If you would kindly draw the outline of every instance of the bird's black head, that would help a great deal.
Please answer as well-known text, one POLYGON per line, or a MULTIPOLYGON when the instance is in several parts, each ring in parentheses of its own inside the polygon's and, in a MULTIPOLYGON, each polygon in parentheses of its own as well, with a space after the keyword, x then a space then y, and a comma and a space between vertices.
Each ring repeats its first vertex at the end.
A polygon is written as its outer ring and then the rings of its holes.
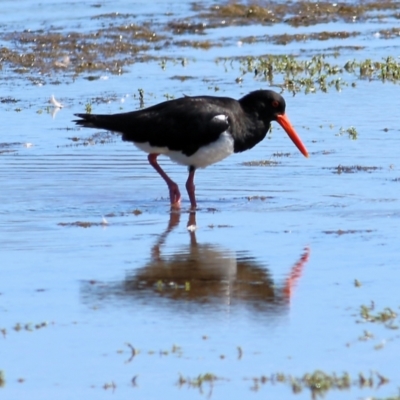
POLYGON ((277 116, 285 114, 286 105, 285 101, 281 95, 273 91, 269 90, 258 90, 250 93, 245 96, 241 99, 239 101, 241 105, 245 111, 251 114, 257 114, 260 119, 266 122, 269 121, 276 120, 277 116))
POLYGON ((304 156, 308 157, 308 152, 300 138, 295 131, 288 118, 285 113, 286 106, 285 101, 281 95, 273 91, 267 90, 258 90, 250 93, 239 100, 242 107, 245 112, 252 116, 252 119, 257 121, 257 124, 264 126, 265 132, 269 129, 271 120, 279 123, 286 132, 290 138, 304 156))

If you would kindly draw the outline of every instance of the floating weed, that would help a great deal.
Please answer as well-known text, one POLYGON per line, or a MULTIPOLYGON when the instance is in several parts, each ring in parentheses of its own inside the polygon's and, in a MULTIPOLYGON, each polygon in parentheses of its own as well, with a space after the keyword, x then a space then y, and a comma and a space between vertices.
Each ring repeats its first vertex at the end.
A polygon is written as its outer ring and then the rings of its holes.
POLYGON ((350 4, 346 3, 335 3, 322 1, 317 3, 303 0, 302 1, 290 2, 285 3, 272 1, 265 7, 256 3, 244 4, 230 3, 226 5, 215 5, 204 11, 200 14, 202 20, 208 19, 210 23, 215 25, 222 19, 225 25, 245 25, 259 23, 269 25, 276 23, 286 23, 294 27, 315 25, 322 23, 334 22, 340 20, 348 22, 378 18, 375 16, 371 16, 371 12, 385 12, 395 17, 397 9, 394 3, 390 1, 359 3, 350 4))
POLYGON ((25 144, 21 142, 16 142, 6 143, 2 142, 4 143, 0 143, 0 155, 3 154, 13 153, 17 152, 17 149, 14 149, 14 147, 20 147, 22 146, 27 147, 29 146, 25 146, 25 144))
POLYGON ((139 103, 140 101, 139 107, 140 109, 144 108, 145 104, 144 106, 144 90, 140 88, 138 89, 139 97, 139 103))
POLYGON ((213 224, 209 224, 208 227, 212 229, 217 228, 230 228, 234 227, 232 225, 224 224, 215 225, 213 224))
POLYGON ((223 378, 219 377, 214 374, 210 373, 204 373, 206 374, 201 374, 194 378, 186 377, 186 378, 182 375, 180 375, 177 384, 180 387, 186 386, 189 388, 193 388, 198 389, 201 394, 203 394, 204 387, 206 384, 209 390, 208 395, 209 398, 211 396, 213 389, 214 382, 218 380, 228 380, 223 378))
POLYGON ((100 131, 85 137, 81 137, 77 136, 68 137, 67 139, 71 141, 72 143, 56 146, 59 147, 72 147, 87 146, 91 146, 101 144, 105 144, 114 143, 116 140, 116 135, 109 131, 100 131))
POLYGON ((329 169, 333 170, 333 173, 340 174, 346 173, 365 172, 370 172, 375 171, 379 169, 381 169, 381 167, 373 166, 363 166, 359 165, 347 166, 339 165, 336 167, 322 168, 325 169, 329 169))
POLYGON ((400 400, 400 393, 399 395, 391 397, 380 398, 374 397, 369 398, 369 400, 400 400))
MULTIPOLYGON (((111 218, 113 218, 119 216, 124 216, 131 215, 138 216, 144 213, 143 212, 143 211, 139 209, 133 209, 135 210, 124 212, 117 212, 119 213, 114 212, 106 214, 105 215, 104 217, 111 218)), ((101 222, 104 224, 104 221, 101 222)), ((107 222, 106 224, 108 224, 107 222)))
POLYGON ((291 153, 285 153, 280 152, 276 153, 273 153, 273 156, 276 157, 290 157, 291 155, 291 153))
MULTIPOLYGON (((331 32, 324 31, 320 32, 305 34, 282 34, 270 36, 263 36, 262 39, 266 41, 269 41, 275 44, 286 45, 292 42, 305 42, 309 40, 314 40, 323 41, 331 39, 345 39, 351 37, 359 36, 360 32, 337 31, 331 32)), ((244 42, 248 42, 247 38, 241 40, 244 42)), ((252 42, 256 42, 255 41, 254 37, 252 42)))
POLYGON ((17 49, 2 47, 1 54, 4 63, 11 65, 15 73, 24 74, 33 70, 44 72, 55 71, 60 71, 64 74, 69 72, 73 76, 83 72, 106 71, 115 74, 122 74, 124 65, 134 64, 137 52, 149 50, 148 42, 154 42, 158 40, 163 40, 161 36, 149 31, 148 27, 142 26, 109 24, 108 27, 104 27, 93 32, 80 33, 76 32, 63 32, 56 29, 51 29, 47 31, 39 30, 25 30, 21 32, 14 32, 3 34, 2 39, 11 43, 17 43, 17 49), (72 56, 60 62, 60 56, 63 52, 72 56), (76 63, 69 62, 69 58, 77 59, 76 63), (128 53, 132 57, 126 57, 128 53))
POLYGON ((353 387, 357 387, 361 389, 366 388, 377 388, 389 382, 389 380, 377 372, 372 372, 369 377, 365 377, 363 373, 360 373, 357 378, 352 379, 349 373, 345 372, 340 375, 334 373, 330 374, 320 370, 313 371, 315 372, 305 374, 301 377, 296 377, 280 373, 272 374, 269 378, 264 375, 259 378, 250 378, 253 382, 253 386, 250 387, 251 390, 258 390, 260 383, 265 384, 269 382, 274 385, 278 383, 288 385, 294 394, 301 393, 304 389, 308 389, 311 393, 312 399, 321 398, 325 396, 327 392, 334 390, 348 390, 353 387))
MULTIPOLYGON (((370 306, 361 305, 359 315, 361 314, 362 320, 356 320, 357 323, 361 323, 370 322, 379 324, 379 323, 383 324, 385 328, 393 330, 397 330, 399 327, 395 323, 395 319, 397 315, 393 310, 387 307, 382 312, 373 313, 375 306, 373 301, 370 306)), ((358 337, 358 341, 363 342, 369 341, 375 339, 375 335, 371 332, 367 330, 364 330, 363 334, 358 337)), ((380 350, 384 348, 387 342, 394 340, 394 337, 389 339, 383 339, 373 347, 376 350, 380 350)), ((345 345, 349 346, 352 344, 348 343, 345 345)), ((398 336, 395 337, 398 338, 398 336)))
POLYGON ((110 381, 112 382, 106 383, 104 384, 103 387, 104 390, 108 390, 110 389, 114 392, 117 387, 114 381, 110 381))
POLYGON ((5 376, 5 374, 3 370, 0 370, 0 387, 4 387, 6 383, 5 376))
POLYGON ((257 200, 264 201, 269 200, 274 198, 271 196, 249 196, 245 198, 249 201, 252 201, 257 200))
POLYGON ((160 66, 163 71, 167 70, 166 69, 167 64, 167 60, 164 58, 162 58, 159 63, 160 66))
POLYGON ((102 222, 97 223, 93 222, 83 221, 77 221, 73 222, 61 222, 56 225, 58 225, 64 227, 76 227, 87 228, 95 226, 104 226, 104 223, 102 222))
POLYGON ((192 80, 196 79, 196 78, 192 76, 182 75, 176 75, 171 77, 168 79, 174 80, 178 80, 182 82, 186 81, 187 80, 192 80))
POLYGON ((353 127, 351 127, 347 129, 347 132, 349 136, 352 140, 356 140, 358 138, 358 134, 357 130, 353 127))
POLYGON ((16 102, 20 101, 12 97, 0 97, 0 103, 7 104, 18 103, 16 102))
POLYGON ((251 21, 274 22, 276 21, 276 17, 274 13, 270 9, 257 5, 227 4, 229 5, 218 5, 211 7, 208 14, 203 14, 202 17, 212 17, 236 19, 242 19, 242 23, 246 22, 251 24, 251 21))
POLYGON ((58 226, 67 227, 73 227, 88 228, 96 226, 107 227, 109 224, 105 217, 116 216, 114 215, 105 215, 107 216, 102 216, 102 218, 101 222, 78 221, 72 222, 61 222, 57 224, 58 226))
POLYGON ((274 166, 280 164, 276 161, 272 160, 259 160, 261 161, 256 161, 242 162, 241 165, 246 166, 251 166, 249 167, 256 166, 274 166))
MULTIPOLYGON (((16 332, 24 331, 31 332, 47 327, 50 324, 46 321, 34 324, 30 322, 25 324, 17 323, 14 325, 13 330, 16 332)), ((1 332, 5 338, 7 331, 7 330, 3 328, 1 332)))
POLYGON ((87 103, 85 106, 85 111, 87 114, 91 114, 92 112, 92 105, 91 103, 87 103))
MULTIPOLYGON (((356 230, 352 229, 346 230, 339 229, 337 230, 333 230, 323 231, 323 233, 328 234, 335 234, 339 236, 347 234, 368 233, 370 233, 376 231, 374 230, 369 229, 363 230, 356 230)), ((357 287, 356 281, 355 284, 357 287)))
POLYGON ((380 37, 387 39, 395 37, 397 38, 400 34, 400 28, 390 28, 392 29, 381 30, 379 31, 377 36, 380 37))
POLYGON ((390 308, 386 307, 381 311, 377 313, 372 313, 374 310, 374 306, 369 307, 365 305, 361 305, 360 310, 360 315, 363 320, 369 322, 378 323, 382 323, 386 325, 390 324, 390 327, 393 327, 392 324, 397 316, 397 313, 390 308))
POLYGON ((342 136, 343 134, 347 133, 349 138, 353 140, 357 140, 358 138, 358 133, 355 127, 352 126, 352 127, 346 129, 344 128, 340 128, 340 130, 338 136, 342 136))
POLYGON ((174 344, 172 347, 171 352, 173 354, 175 354, 179 356, 180 358, 183 354, 183 352, 181 347, 174 344))
POLYGON ((362 285, 360 281, 356 279, 354 281, 354 286, 357 287, 361 287, 362 285))
POLYGON ((238 360, 242 359, 243 355, 243 351, 241 347, 239 346, 237 347, 238 353, 238 360))
POLYGON ((374 348, 376 350, 380 350, 384 348, 386 344, 386 341, 384 340, 382 340, 379 344, 375 345, 374 348))
POLYGON ((93 108, 93 105, 106 104, 107 104, 111 102, 118 101, 122 100, 118 94, 110 94, 108 95, 104 95, 93 97, 85 104, 85 109, 87 113, 91 113, 93 108))
POLYGON ((194 23, 190 21, 173 21, 168 23, 168 25, 169 29, 173 31, 174 34, 182 34, 186 33, 197 34, 203 34, 204 30, 207 26, 207 24, 205 23, 194 23))
POLYGON ((358 378, 358 384, 360 388, 373 388, 374 385, 374 381, 372 376, 371 374, 369 378, 364 377, 363 373, 359 373, 358 378))
MULTIPOLYGON (((352 60, 339 65, 332 61, 326 55, 315 55, 308 59, 300 58, 289 55, 267 55, 260 57, 251 57, 221 58, 217 59, 217 64, 222 63, 226 70, 229 68, 233 69, 237 63, 242 77, 248 73, 252 73, 257 80, 266 81, 271 85, 275 85, 294 93, 302 91, 307 94, 319 91, 328 92, 329 88, 334 88, 340 92, 344 87, 349 85, 354 86, 354 79, 362 79, 389 81, 397 84, 400 79, 400 63, 390 56, 379 61, 368 59, 360 61, 352 60)), ((348 133, 354 135, 354 131, 348 133)))
POLYGON ((165 93, 164 96, 166 100, 171 100, 175 98, 175 96, 168 93, 165 93))
POLYGON ((101 79, 101 76, 97 75, 99 76, 90 75, 83 78, 89 81, 93 81, 101 79))
POLYGON ((326 392, 333 389, 337 389, 341 390, 349 388, 351 384, 349 374, 345 373, 342 376, 330 375, 319 370, 318 370, 310 374, 305 374, 302 379, 304 386, 309 389, 312 393, 313 399, 317 395, 322 395, 326 392))
POLYGON ((181 41, 175 41, 174 44, 180 47, 190 47, 198 49, 208 50, 212 47, 220 47, 223 45, 219 43, 213 43, 208 40, 204 41, 187 40, 183 40, 181 41))
POLYGON ((364 331, 363 335, 358 338, 359 341, 368 341, 374 338, 374 336, 371 332, 367 331, 364 331))

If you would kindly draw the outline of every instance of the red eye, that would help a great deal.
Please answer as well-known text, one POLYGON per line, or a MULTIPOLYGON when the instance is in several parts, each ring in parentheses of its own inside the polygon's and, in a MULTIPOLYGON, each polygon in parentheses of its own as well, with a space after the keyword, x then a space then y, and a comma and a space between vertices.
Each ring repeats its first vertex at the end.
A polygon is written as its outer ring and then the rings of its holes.
POLYGON ((279 102, 275 100, 273 101, 272 102, 272 107, 277 108, 279 106, 279 102))

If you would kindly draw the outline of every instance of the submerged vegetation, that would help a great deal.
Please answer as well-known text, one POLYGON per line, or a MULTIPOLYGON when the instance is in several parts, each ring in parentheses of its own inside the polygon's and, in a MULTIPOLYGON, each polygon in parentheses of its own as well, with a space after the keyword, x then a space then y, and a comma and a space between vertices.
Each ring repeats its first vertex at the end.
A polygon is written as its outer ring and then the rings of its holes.
POLYGON ((219 19, 224 18, 226 23, 235 24, 249 24, 260 23, 268 25, 283 22, 295 27, 315 25, 317 24, 340 21, 350 22, 381 18, 384 13, 396 16, 398 11, 398 6, 395 2, 389 1, 382 1, 360 2, 351 3, 347 2, 333 2, 321 1, 315 2, 304 0, 303 1, 289 2, 284 3, 271 1, 264 7, 255 2, 248 4, 233 3, 212 6, 209 10, 203 12, 201 16, 216 23, 219 19))
MULTIPOLYGON (((241 81, 246 74, 253 74, 258 81, 267 81, 270 86, 279 86, 293 93, 303 91, 307 94, 319 91, 326 92, 332 87, 340 92, 344 86, 355 85, 355 81, 364 79, 396 82, 400 81, 400 63, 390 56, 379 61, 368 59, 360 61, 352 60, 341 64, 333 63, 324 55, 313 56, 307 59, 286 55, 267 55, 260 57, 219 58, 217 62, 222 64, 225 68, 235 68, 238 63, 241 74, 241 81)), ((348 133, 354 136, 353 132, 348 133)))
MULTIPOLYGON (((233 3, 221 4, 208 7, 196 3, 192 6, 194 14, 189 18, 177 19, 173 14, 165 16, 163 22, 139 21, 136 15, 115 13, 99 14, 92 18, 92 30, 79 32, 60 28, 0 32, 0 68, 7 71, 8 75, 25 79, 36 85, 49 83, 59 84, 61 79, 74 79, 81 75, 89 81, 100 79, 99 73, 122 74, 135 63, 157 62, 164 71, 167 61, 185 66, 188 59, 165 57, 172 47, 180 48, 189 47, 202 51, 226 46, 227 41, 241 43, 269 43, 283 47, 292 42, 343 40, 360 36, 361 32, 349 30, 269 35, 255 35, 229 39, 222 37, 218 39, 199 39, 199 35, 205 35, 215 28, 222 28, 232 25, 270 25, 278 23, 294 26, 305 26, 338 21, 374 21, 383 18, 398 18, 398 5, 390 1, 377 2, 341 3, 300 1, 283 3, 271 1, 266 5, 233 3), (182 34, 187 35, 183 40, 177 37, 182 34)), ((314 93, 319 90, 326 92, 332 87, 339 91, 347 85, 355 85, 356 80, 376 80, 398 82, 400 78, 400 62, 392 56, 381 59, 352 59, 336 64, 334 59, 339 53, 339 47, 332 51, 323 50, 317 55, 308 54, 288 54, 232 58, 226 57, 215 60, 239 69, 241 75, 236 78, 236 83, 241 83, 245 74, 252 74, 253 78, 292 92, 314 93)), ((397 38, 400 32, 398 26, 376 32, 376 39, 397 38)), ((353 47, 361 50, 362 45, 353 47)))
MULTIPOLYGON (((348 372, 344 372, 341 374, 331 373, 327 373, 321 370, 316 370, 311 373, 305 373, 302 377, 297 377, 283 373, 277 373, 269 375, 262 375, 259 377, 245 378, 243 379, 252 381, 252 386, 249 388, 253 391, 259 391, 262 386, 283 384, 291 388, 293 394, 298 394, 305 390, 310 391, 311 399, 323 398, 329 391, 338 391, 349 390, 353 388, 365 389, 370 388, 377 389, 389 382, 387 378, 377 372, 371 372, 368 376, 360 372, 356 378, 352 378, 348 372)), ((203 395, 207 384, 207 395, 211 396, 214 384, 218 380, 230 381, 228 379, 218 377, 211 373, 205 373, 193 378, 180 376, 177 383, 179 387, 185 386, 199 390, 203 395)))

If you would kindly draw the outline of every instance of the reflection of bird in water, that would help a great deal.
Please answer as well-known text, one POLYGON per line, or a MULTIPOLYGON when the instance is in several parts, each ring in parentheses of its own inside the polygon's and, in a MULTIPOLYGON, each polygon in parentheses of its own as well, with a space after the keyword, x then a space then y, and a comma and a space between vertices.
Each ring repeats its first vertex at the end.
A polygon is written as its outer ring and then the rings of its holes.
POLYGON ((169 234, 179 223, 181 213, 171 213, 170 219, 167 229, 159 237, 152 249, 150 261, 140 269, 132 271, 128 274, 122 283, 102 285, 88 284, 84 290, 85 294, 89 294, 103 298, 109 295, 145 299, 146 301, 164 298, 177 302, 182 301, 200 303, 221 303, 250 305, 256 309, 275 308, 287 304, 295 284, 300 277, 303 269, 309 258, 310 251, 307 247, 300 258, 290 270, 288 275, 281 285, 275 285, 266 267, 258 262, 254 257, 246 256, 245 252, 239 254, 212 244, 199 244, 196 239, 195 230, 190 228, 196 225, 195 213, 189 214, 188 230, 190 235, 190 243, 169 254, 166 250, 163 255, 161 251, 169 234))

